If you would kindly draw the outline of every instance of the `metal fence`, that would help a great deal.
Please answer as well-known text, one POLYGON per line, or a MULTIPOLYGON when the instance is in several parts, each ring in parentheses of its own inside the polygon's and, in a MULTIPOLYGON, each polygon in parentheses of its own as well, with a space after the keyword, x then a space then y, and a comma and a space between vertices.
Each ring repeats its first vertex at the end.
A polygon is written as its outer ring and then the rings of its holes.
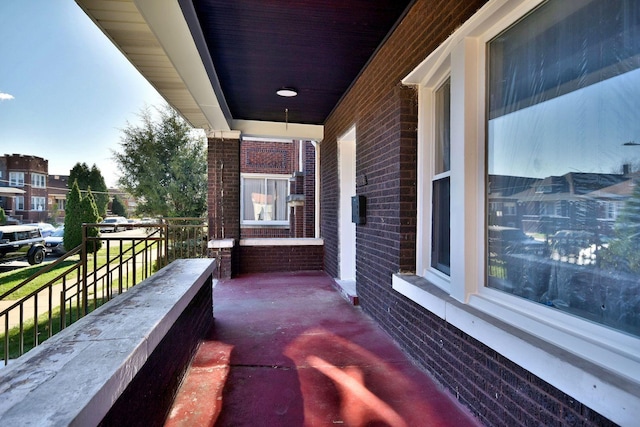
POLYGON ((207 257, 207 229, 205 220, 198 218, 163 218, 154 223, 126 225, 127 232, 108 235, 103 233, 92 238, 88 230, 92 227, 99 228, 100 224, 83 224, 83 243, 51 263, 40 268, 15 286, 0 295, 0 338, 3 344, 1 354, 5 364, 11 359, 19 356, 123 292, 136 285, 167 264, 178 258, 196 258, 207 257), (84 250, 98 244, 102 247, 96 252, 84 250))

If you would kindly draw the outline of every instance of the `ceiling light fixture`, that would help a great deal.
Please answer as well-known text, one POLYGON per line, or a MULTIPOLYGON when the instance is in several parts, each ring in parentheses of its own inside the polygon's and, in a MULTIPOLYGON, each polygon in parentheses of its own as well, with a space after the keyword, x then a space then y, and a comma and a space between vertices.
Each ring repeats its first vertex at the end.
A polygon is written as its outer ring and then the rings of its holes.
POLYGON ((283 87, 280 89, 276 91, 277 95, 284 97, 293 97, 297 96, 298 92, 294 89, 289 87, 283 87))

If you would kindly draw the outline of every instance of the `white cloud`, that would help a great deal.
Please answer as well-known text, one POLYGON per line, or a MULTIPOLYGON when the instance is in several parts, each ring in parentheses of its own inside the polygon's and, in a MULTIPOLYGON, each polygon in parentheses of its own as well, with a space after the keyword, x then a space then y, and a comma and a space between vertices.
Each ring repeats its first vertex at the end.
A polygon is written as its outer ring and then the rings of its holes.
POLYGON ((10 100, 14 99, 14 96, 10 94, 6 93, 0 92, 0 101, 6 100, 10 100))

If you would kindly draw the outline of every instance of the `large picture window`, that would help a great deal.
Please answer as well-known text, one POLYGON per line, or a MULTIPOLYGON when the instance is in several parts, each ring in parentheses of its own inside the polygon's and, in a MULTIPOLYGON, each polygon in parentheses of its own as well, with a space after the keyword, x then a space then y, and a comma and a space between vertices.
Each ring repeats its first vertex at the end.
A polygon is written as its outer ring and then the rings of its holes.
POLYGON ((246 175, 242 177, 242 224, 267 225, 267 224, 276 225, 284 225, 288 224, 288 210, 287 199, 289 183, 288 176, 276 177, 278 176, 260 176, 246 175))
POLYGON ((487 220, 488 286, 639 336, 640 330, 640 189, 637 185, 640 174, 640 8, 639 2, 594 0, 587 2, 548 1, 488 43, 487 201, 489 206, 510 203, 516 206, 515 215, 498 215, 490 211, 487 220))
POLYGON ((416 275, 398 273, 393 276, 393 289, 426 310, 473 337, 524 368, 622 425, 636 422, 626 408, 637 407, 637 388, 640 383, 640 238, 640 63, 640 3, 636 1, 491 0, 402 80, 419 88, 416 275), (439 99, 445 76, 450 76, 449 173, 439 168, 443 117, 439 99), (449 200, 449 273, 438 270, 439 237, 446 235, 441 218, 446 196, 449 200), (448 186, 440 185, 440 179, 448 179, 448 186), (584 387, 587 377, 594 387, 584 387))

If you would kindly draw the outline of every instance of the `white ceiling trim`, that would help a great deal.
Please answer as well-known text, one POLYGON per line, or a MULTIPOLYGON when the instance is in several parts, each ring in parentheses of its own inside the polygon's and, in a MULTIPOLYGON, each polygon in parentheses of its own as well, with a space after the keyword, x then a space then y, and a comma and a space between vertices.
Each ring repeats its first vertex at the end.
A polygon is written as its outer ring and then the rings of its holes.
POLYGON ((157 39, 185 85, 207 119, 207 123, 191 123, 197 127, 213 130, 228 131, 230 128, 212 86, 178 2, 174 0, 134 0, 135 4, 149 27, 157 39))
POLYGON ((77 4, 172 107, 176 109, 192 126, 203 129, 228 131, 230 127, 220 102, 217 98, 179 5, 176 0, 76 0, 77 4))
POLYGON ((292 123, 275 122, 248 120, 232 120, 232 125, 233 129, 238 130, 242 133, 243 137, 252 137, 271 138, 288 139, 322 141, 324 134, 324 125, 315 125, 292 123))

